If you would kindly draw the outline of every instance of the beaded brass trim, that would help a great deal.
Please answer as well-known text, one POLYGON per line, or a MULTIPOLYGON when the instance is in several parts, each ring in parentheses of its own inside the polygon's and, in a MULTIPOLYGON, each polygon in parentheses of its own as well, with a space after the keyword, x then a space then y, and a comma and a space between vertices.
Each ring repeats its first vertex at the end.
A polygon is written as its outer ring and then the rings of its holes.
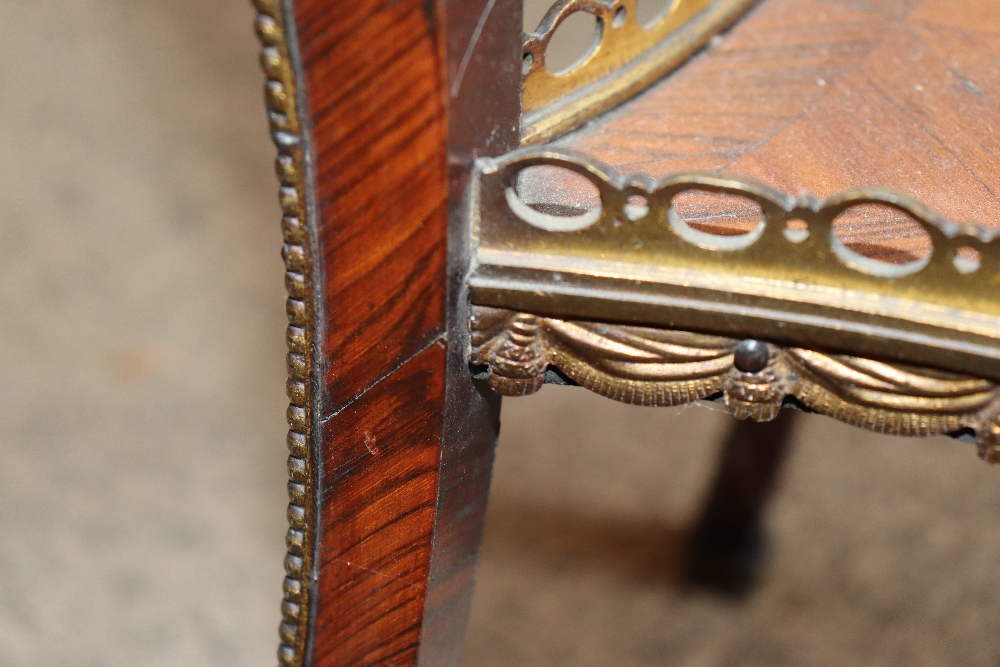
POLYGON ((279 629, 278 661, 284 667, 301 667, 304 659, 308 620, 311 563, 314 531, 311 401, 311 347, 313 335, 313 321, 310 273, 311 269, 301 128, 297 109, 295 77, 290 60, 281 0, 253 0, 257 10, 256 31, 262 45, 260 62, 266 76, 265 97, 272 137, 278 150, 276 169, 280 185, 279 198, 282 211, 283 255, 286 267, 285 282, 287 292, 286 311, 289 322, 287 330, 287 392, 290 402, 287 412, 289 430, 287 438, 289 482, 288 531, 286 536, 287 552, 284 563, 286 575, 283 586, 282 619, 279 629))
POLYGON ((979 455, 990 464, 1000 465, 1000 386, 995 382, 949 373, 843 355, 826 354, 806 349, 671 330, 567 320, 508 310, 476 306, 472 318, 472 363, 488 367, 490 387, 506 396, 527 395, 540 389, 551 365, 582 386, 612 399, 637 405, 673 406, 722 393, 729 411, 737 418, 767 421, 776 417, 786 397, 791 395, 816 412, 877 432, 906 436, 925 436, 975 430, 979 455))
POLYGON ((525 34, 523 45, 524 73, 522 100, 524 116, 522 124, 522 146, 552 140, 635 95, 678 66, 751 7, 757 0, 673 0, 665 11, 650 24, 642 25, 636 17, 637 0, 557 0, 534 33, 525 34), (549 43, 563 21, 576 12, 585 12, 597 17, 597 38, 589 54, 566 71, 553 73, 545 65, 545 53, 549 43))

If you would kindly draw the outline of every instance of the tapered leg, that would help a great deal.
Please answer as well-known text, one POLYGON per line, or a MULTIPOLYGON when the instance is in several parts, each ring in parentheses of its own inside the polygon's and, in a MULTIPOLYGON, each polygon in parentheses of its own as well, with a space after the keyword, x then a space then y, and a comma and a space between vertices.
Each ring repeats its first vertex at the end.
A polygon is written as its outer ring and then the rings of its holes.
POLYGON ((300 243, 284 248, 290 270, 305 272, 291 287, 298 299, 288 312, 313 335, 297 345, 289 364, 310 379, 311 392, 291 384, 295 401, 289 418, 299 437, 294 440, 292 528, 280 660, 288 667, 371 665, 457 667, 470 600, 499 420, 499 396, 472 379, 468 364, 468 302, 463 279, 468 271, 468 182, 475 158, 500 155, 518 147, 519 92, 522 66, 520 0, 357 0, 257 0, 275 139, 284 152, 301 151, 300 162, 279 162, 286 227, 300 243), (291 203, 302 204, 308 228, 289 218, 291 203))
POLYGON ((730 431, 721 458, 721 462, 702 514, 692 537, 687 574, 689 582, 736 595, 743 594, 751 588, 763 564, 765 552, 765 539, 762 512, 775 487, 776 480, 789 448, 789 436, 796 416, 786 411, 773 421, 765 423, 737 422, 730 431))

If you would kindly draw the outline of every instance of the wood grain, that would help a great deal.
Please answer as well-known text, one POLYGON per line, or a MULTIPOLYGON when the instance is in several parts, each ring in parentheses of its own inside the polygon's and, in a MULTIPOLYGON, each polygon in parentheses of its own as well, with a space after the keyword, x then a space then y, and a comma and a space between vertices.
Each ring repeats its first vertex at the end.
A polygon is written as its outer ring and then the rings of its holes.
POLYGON ((468 330, 463 279, 467 271, 467 184, 474 158, 499 154, 516 147, 519 135, 520 0, 360 0, 351 4, 327 0, 291 0, 310 149, 310 180, 319 259, 315 280, 318 358, 316 481, 318 547, 316 551, 307 664, 326 667, 369 664, 458 666, 498 427, 499 399, 473 383, 466 359, 468 330))
MULTIPOLYGON (((1000 227, 1000 80, 1000 3, 982 0, 765 0, 715 45, 638 98, 557 142, 592 155, 626 173, 640 172, 659 177, 685 170, 695 169, 751 176, 791 194, 805 190, 822 198, 858 185, 885 185, 912 194, 951 220, 1000 227)), ((851 222, 841 238, 854 246, 874 245, 876 256, 899 252, 905 257, 921 253, 922 238, 912 226, 873 215, 851 222)))
POLYGON ((445 344, 436 342, 325 423, 324 441, 337 445, 327 449, 320 482, 327 493, 320 522, 323 544, 319 560, 320 574, 316 597, 320 605, 314 631, 313 657, 316 665, 415 664, 426 594, 437 493, 437 481, 443 413, 445 344))
POLYGON ((458 667, 461 663, 464 634, 471 604, 477 559, 481 543, 492 468, 499 427, 500 397, 482 383, 473 381, 469 368, 469 300, 466 282, 470 262, 469 183, 474 160, 481 156, 499 156, 517 148, 520 139, 521 31, 522 0, 446 0, 445 5, 445 54, 448 76, 448 135, 449 203, 447 329, 448 361, 444 431, 442 439, 437 512, 419 663, 434 667, 458 667))
POLYGON ((328 409, 336 411, 443 333, 447 214, 446 135, 445 102, 438 39, 424 1, 414 0, 332 3, 327 0, 297 0, 295 12, 312 134, 318 235, 326 277, 325 316, 329 324, 324 341, 328 409))
POLYGON ((435 519, 446 378, 445 321, 448 190, 444 76, 436 20, 422 0, 334 2, 327 0, 296 0, 293 5, 311 144, 312 174, 321 276, 317 278, 320 362, 317 534, 312 622, 307 648, 311 665, 416 664, 424 611, 435 519))

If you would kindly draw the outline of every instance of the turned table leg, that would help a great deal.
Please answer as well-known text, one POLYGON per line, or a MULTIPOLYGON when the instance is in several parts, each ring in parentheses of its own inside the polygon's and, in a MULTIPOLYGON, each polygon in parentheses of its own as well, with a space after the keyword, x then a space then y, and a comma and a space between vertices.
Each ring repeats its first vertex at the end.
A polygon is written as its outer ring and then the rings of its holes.
POLYGON ((702 514, 695 528, 690 546, 687 576, 689 582, 737 595, 745 593, 752 587, 764 562, 765 535, 763 525, 763 509, 774 490, 777 478, 788 451, 794 416, 785 412, 773 421, 762 423, 743 421, 736 423, 730 431, 722 453, 719 467, 702 514))

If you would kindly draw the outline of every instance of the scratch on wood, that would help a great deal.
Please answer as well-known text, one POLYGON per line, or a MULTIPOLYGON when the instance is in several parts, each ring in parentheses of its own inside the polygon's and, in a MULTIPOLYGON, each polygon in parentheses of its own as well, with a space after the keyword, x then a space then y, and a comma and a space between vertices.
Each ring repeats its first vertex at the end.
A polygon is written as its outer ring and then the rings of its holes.
POLYGON ((456 73, 456 77, 450 92, 452 98, 456 97, 460 89, 463 78, 476 46, 480 38, 486 22, 494 7, 496 0, 489 0, 481 15, 469 42, 459 67, 456 73))
POLYGON ((366 567, 341 558, 333 558, 332 560, 348 567, 367 572, 391 581, 398 582, 409 588, 421 589, 422 587, 417 584, 406 581, 400 577, 395 575, 387 574, 378 570, 366 567))

